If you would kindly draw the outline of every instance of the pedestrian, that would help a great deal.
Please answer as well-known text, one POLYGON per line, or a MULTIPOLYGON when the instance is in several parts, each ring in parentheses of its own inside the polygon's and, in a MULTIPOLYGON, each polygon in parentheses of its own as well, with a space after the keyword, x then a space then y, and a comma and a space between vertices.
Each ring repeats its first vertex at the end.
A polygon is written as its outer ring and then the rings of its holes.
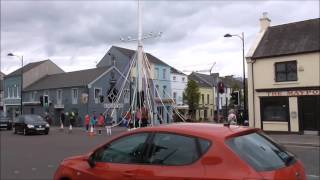
POLYGON ((69 114, 69 123, 70 121, 69 129, 69 133, 72 133, 72 129, 74 125, 75 118, 75 114, 72 110, 69 114))
POLYGON ((148 123, 148 109, 146 108, 142 108, 142 112, 141 116, 142 114, 141 119, 141 127, 147 127, 148 123))
MULTIPOLYGON (((95 116, 91 116, 90 121, 90 132, 92 128, 93 132, 95 127, 96 121, 95 116)), ((91 133, 93 133, 92 131, 91 133)))
POLYGON ((237 123, 237 118, 235 114, 235 112, 232 108, 229 112, 228 119, 227 119, 229 124, 236 125, 237 123))
POLYGON ((90 120, 90 115, 88 114, 86 114, 85 119, 86 132, 90 131, 89 130, 90 120))
POLYGON ((107 133, 107 135, 111 135, 112 134, 111 130, 112 126, 112 118, 110 114, 108 112, 105 119, 105 126, 107 133))
POLYGON ((65 119, 65 115, 63 111, 60 113, 60 129, 63 130, 64 128, 65 119))
POLYGON ((97 122, 98 126, 98 134, 101 135, 102 134, 102 130, 105 125, 105 119, 102 113, 101 112, 98 120, 98 124, 97 122))
POLYGON ((141 127, 141 123, 142 115, 141 109, 140 109, 136 112, 135 127, 135 128, 140 127, 141 127))

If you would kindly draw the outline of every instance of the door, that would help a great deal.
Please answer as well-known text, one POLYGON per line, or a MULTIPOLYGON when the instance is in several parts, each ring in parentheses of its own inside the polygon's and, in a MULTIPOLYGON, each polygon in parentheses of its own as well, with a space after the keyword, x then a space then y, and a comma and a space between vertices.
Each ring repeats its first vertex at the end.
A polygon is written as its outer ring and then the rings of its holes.
POLYGON ((94 152, 92 156, 93 160, 95 163, 95 167, 83 170, 82 176, 84 180, 91 179, 95 179, 114 180, 112 179, 121 180, 129 180, 135 179, 136 175, 139 171, 138 165, 142 163, 143 158, 145 154, 145 143, 148 139, 149 133, 137 133, 119 138, 94 152))
POLYGON ((320 131, 320 96, 306 96, 302 97, 299 97, 298 103, 299 109, 299 116, 301 128, 301 130, 318 131, 320 131))

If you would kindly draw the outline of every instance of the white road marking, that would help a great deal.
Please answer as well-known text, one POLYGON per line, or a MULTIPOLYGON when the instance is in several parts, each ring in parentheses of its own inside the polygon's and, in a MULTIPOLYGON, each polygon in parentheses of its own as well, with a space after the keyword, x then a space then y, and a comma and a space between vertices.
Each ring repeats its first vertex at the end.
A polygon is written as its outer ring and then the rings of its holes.
POLYGON ((49 164, 48 167, 49 168, 53 168, 54 166, 49 164))
POLYGON ((32 168, 32 171, 36 171, 38 169, 36 168, 32 168))
POLYGON ((14 174, 19 174, 21 172, 17 170, 16 171, 15 169, 14 174))
POLYGON ((316 178, 320 178, 320 176, 314 175, 306 175, 307 177, 316 178))

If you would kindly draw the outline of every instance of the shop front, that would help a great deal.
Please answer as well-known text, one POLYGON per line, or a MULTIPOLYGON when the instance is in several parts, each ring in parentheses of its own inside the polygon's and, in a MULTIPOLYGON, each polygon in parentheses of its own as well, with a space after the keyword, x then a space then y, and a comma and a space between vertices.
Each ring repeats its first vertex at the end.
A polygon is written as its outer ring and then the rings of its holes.
POLYGON ((261 129, 268 131, 286 132, 299 133, 307 133, 318 134, 320 131, 320 88, 306 87, 308 88, 266 89, 261 89, 257 90, 257 97, 256 97, 259 101, 258 105, 256 106, 256 110, 259 110, 260 122, 261 129))

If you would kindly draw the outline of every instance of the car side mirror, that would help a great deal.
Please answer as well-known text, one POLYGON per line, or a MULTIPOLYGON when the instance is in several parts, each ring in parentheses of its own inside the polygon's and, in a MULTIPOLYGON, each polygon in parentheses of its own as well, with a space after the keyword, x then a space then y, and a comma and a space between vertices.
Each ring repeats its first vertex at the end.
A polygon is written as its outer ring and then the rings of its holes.
POLYGON ((89 156, 87 160, 88 163, 91 168, 94 168, 96 164, 94 158, 94 154, 93 154, 89 156))

